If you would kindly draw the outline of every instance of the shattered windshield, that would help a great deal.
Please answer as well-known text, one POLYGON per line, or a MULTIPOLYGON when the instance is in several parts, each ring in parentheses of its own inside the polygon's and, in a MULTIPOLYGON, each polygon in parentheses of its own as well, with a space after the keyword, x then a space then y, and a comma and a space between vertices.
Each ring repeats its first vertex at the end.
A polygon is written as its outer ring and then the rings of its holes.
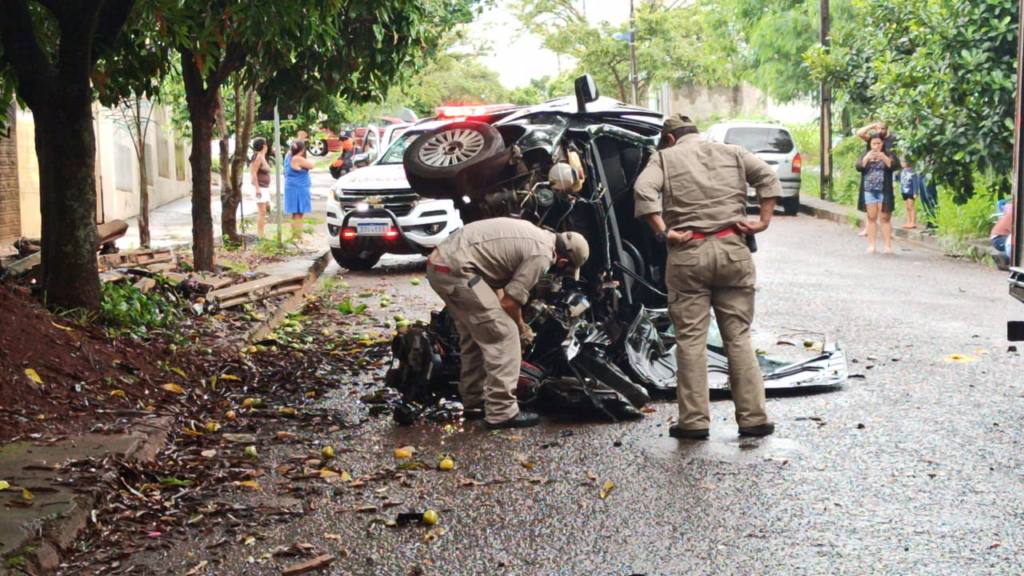
POLYGON ((405 150, 421 133, 419 132, 406 132, 390 145, 381 158, 378 164, 385 165, 402 164, 405 150))

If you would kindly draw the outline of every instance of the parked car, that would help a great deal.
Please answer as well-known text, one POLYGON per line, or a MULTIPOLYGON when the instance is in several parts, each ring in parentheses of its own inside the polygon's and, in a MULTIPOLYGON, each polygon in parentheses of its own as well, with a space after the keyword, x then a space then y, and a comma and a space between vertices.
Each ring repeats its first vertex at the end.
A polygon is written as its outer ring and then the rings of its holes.
MULTIPOLYGON (((455 201, 465 222, 504 216, 520 218, 555 231, 575 231, 588 238, 591 252, 578 280, 547 276, 535 288, 523 314, 536 335, 533 345, 524 351, 518 398, 521 403, 560 414, 585 413, 616 419, 641 418, 640 408, 651 396, 671 397, 675 389, 676 359, 665 281, 666 247, 656 239, 646 223, 635 218, 633 184, 655 150, 662 126, 662 114, 600 97, 591 77, 585 76, 576 80, 576 95, 516 109, 489 124, 469 119, 444 123, 418 135, 404 150, 405 178, 419 197, 455 201)), ((445 313, 435 313, 429 326, 408 328, 393 341, 394 362, 386 380, 405 400, 393 413, 404 424, 432 414, 444 419, 451 407, 440 399, 453 397, 459 372, 458 337, 445 313)), ((824 347, 814 359, 799 362, 760 360, 767 387, 779 391, 834 389, 846 379, 846 356, 836 346, 824 347)), ((721 342, 711 338, 708 343, 709 383, 717 393, 728 393, 728 361, 721 342)))
MULTIPOLYGON (((728 144, 739 145, 753 153, 769 164, 776 167, 783 191, 780 203, 786 215, 795 215, 799 212, 800 201, 801 169, 802 159, 791 133, 783 126, 769 123, 732 121, 713 125, 706 131, 705 136, 708 140, 728 144)), ((748 189, 748 195, 752 202, 757 203, 753 189, 748 189)))

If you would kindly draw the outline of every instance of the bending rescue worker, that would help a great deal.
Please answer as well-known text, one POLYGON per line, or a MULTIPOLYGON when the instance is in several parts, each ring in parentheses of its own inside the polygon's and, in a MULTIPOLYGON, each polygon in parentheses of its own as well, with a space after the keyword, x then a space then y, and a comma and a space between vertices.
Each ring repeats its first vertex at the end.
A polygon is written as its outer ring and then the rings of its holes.
POLYGON ((461 370, 459 388, 467 419, 483 415, 489 428, 529 427, 540 422, 536 413, 520 412, 515 395, 522 358, 521 344, 532 339, 532 332, 523 320, 521 307, 528 301, 530 291, 549 268, 573 273, 578 280, 579 270, 589 257, 589 245, 583 236, 574 232, 553 233, 542 229, 527 221, 510 218, 494 218, 471 223, 451 235, 437 247, 428 259, 426 276, 433 290, 442 298, 460 336, 461 370))
POLYGON ((764 384, 749 335, 754 312, 755 268, 744 236, 760 233, 768 227, 781 187, 774 168, 741 147, 704 141, 690 118, 677 114, 664 120, 661 145, 635 183, 636 217, 645 219, 660 240, 668 243, 666 274, 669 310, 676 332, 679 421, 669 429, 672 437, 705 440, 709 434, 710 418, 706 352, 709 311, 713 307, 728 359, 730 389, 735 405, 735 416, 741 436, 765 436, 775 431, 766 414, 764 384), (756 190, 760 206, 760 221, 747 221, 745 209, 748 184, 756 190))

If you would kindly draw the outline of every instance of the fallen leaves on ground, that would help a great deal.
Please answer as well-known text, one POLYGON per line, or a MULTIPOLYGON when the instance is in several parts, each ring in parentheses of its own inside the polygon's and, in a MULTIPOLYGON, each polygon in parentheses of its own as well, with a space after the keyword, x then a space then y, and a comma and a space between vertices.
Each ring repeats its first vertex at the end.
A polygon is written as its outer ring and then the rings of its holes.
POLYGON ((604 500, 609 496, 616 486, 611 480, 606 480, 601 487, 599 494, 600 499, 604 500))
POLYGON ((37 385, 42 385, 43 381, 37 371, 32 368, 26 368, 24 371, 25 375, 37 385))
POLYGON ((173 383, 166 383, 160 386, 162 389, 171 393, 180 395, 186 393, 183 387, 177 384, 173 383))

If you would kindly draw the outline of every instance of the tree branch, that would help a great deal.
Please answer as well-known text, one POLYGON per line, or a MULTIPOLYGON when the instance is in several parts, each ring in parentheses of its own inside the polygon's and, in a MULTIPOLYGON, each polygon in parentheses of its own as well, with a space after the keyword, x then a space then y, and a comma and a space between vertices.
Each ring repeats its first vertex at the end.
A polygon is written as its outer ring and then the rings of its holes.
POLYGON ((25 0, 3 0, 0 4, 0 42, 2 42, 4 57, 16 74, 18 94, 31 106, 38 105, 46 92, 52 91, 56 70, 41 48, 35 35, 33 23, 25 0))
POLYGON ((134 6, 135 0, 105 0, 100 10, 92 48, 91 60, 93 64, 106 53, 113 49, 117 39, 123 29, 134 6))
POLYGON ((218 90, 231 74, 243 66, 246 58, 246 53, 240 44, 236 43, 228 44, 224 57, 216 68, 209 76, 207 82, 207 89, 212 90, 218 90))

